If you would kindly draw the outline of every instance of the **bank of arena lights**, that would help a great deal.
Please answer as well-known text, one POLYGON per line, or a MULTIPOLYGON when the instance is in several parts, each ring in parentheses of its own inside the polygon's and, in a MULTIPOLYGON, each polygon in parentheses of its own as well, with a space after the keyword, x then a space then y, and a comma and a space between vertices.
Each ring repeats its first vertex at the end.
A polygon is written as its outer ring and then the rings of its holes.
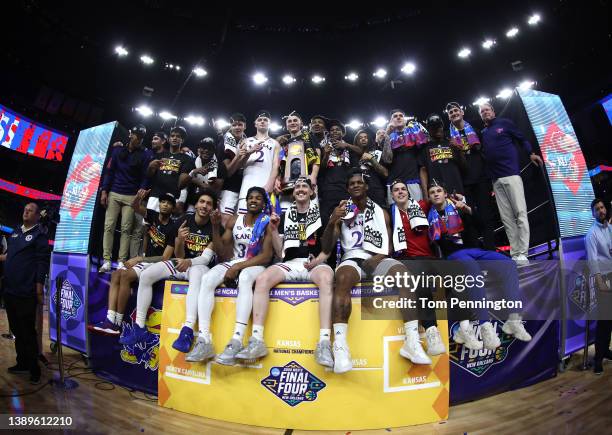
POLYGON ((517 27, 513 27, 506 32, 506 37, 510 38, 514 38, 519 32, 519 30, 517 27))
POLYGON ((153 114, 153 110, 149 107, 145 105, 140 105, 142 106, 138 106, 135 110, 137 112, 142 116, 145 117, 147 117, 153 114))
POLYGON ((482 47, 487 50, 491 49, 496 43, 497 42, 493 39, 487 39, 482 43, 482 47))
POLYGON ((488 103, 490 100, 490 98, 486 97, 480 97, 472 103, 475 106, 479 106, 483 104, 488 103))
POLYGON ((345 80, 347 80, 353 82, 357 81, 359 77, 357 73, 354 72, 350 72, 349 74, 345 76, 345 80))
POLYGON ((219 118, 215 120, 213 120, 213 124, 215 128, 219 130, 223 130, 224 129, 230 125, 228 121, 223 118, 219 118))
POLYGON ((272 132, 276 132, 280 130, 283 127, 278 123, 273 121, 269 124, 269 128, 272 132))
POLYGON ((532 88, 535 84, 535 82, 529 80, 525 80, 518 85, 518 88, 522 90, 526 90, 532 88))
POLYGON ((282 80, 285 85, 289 86, 293 84, 297 81, 296 78, 291 75, 287 74, 283 76, 282 80))
POLYGON ((373 125, 377 127, 377 128, 381 128, 385 127, 388 123, 388 120, 382 116, 378 116, 370 123, 373 125))
POLYGON ((128 50, 123 47, 124 46, 116 46, 115 48, 115 52, 118 56, 123 57, 128 55, 129 54, 128 50))
POLYGON ((195 76, 198 77, 205 77, 208 73, 205 69, 199 66, 196 66, 192 71, 195 76))
POLYGON ((496 96, 496 98, 504 99, 508 99, 513 93, 513 90, 509 88, 503 88, 496 96))
POLYGON ((531 15, 527 21, 529 25, 536 25, 541 21, 541 17, 538 13, 531 15))
POLYGON ((471 51, 469 48, 465 47, 460 50, 457 55, 459 57, 464 59, 469 57, 471 53, 471 51))
POLYGON ((416 66, 414 63, 410 62, 407 62, 402 66, 401 70, 404 74, 411 75, 415 72, 416 68, 416 66))
POLYGON ((150 65, 154 63, 154 59, 148 55, 145 54, 140 57, 141 62, 146 65, 150 65))
POLYGON ((165 121, 173 119, 177 119, 177 116, 167 111, 163 111, 159 113, 160 118, 161 118, 165 121))
POLYGON ((324 82, 325 81, 325 77, 315 74, 311 79, 312 83, 313 83, 316 85, 318 85, 324 82))
POLYGON ((363 125, 364 124, 360 121, 356 119, 354 119, 345 125, 353 130, 356 130, 362 127, 363 125))
POLYGON ((205 118, 201 116, 195 115, 189 115, 183 119, 189 124, 195 126, 203 126, 205 123, 205 118))
POLYGON ((373 76, 379 79, 383 79, 386 77, 387 73, 387 71, 383 68, 378 68, 373 74, 373 76))
POLYGON ((268 80, 264 73, 258 72, 252 76, 253 81, 257 86, 261 86, 267 82, 268 80))

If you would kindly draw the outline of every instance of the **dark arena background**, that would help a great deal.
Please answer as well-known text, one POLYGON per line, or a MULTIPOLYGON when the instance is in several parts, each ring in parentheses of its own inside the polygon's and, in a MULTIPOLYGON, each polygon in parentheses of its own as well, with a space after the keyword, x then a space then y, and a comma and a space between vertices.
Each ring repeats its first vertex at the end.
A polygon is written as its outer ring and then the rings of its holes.
MULTIPOLYGON (((0 429, 75 430, 81 433, 259 433, 449 433, 604 433, 610 425, 612 303, 608 294, 612 277, 612 143, 612 99, 610 1, 416 2, 409 4, 273 4, 217 6, 199 1, 150 0, 91 2, 16 0, 3 5, 3 38, 0 77, 0 357, 0 429), (419 154, 415 175, 401 179, 411 197, 430 194, 417 206, 430 230, 410 232, 425 237, 428 255, 410 253, 410 244, 389 254, 408 271, 420 264, 465 264, 454 253, 470 247, 495 255, 511 269, 498 276, 478 258, 469 258, 487 277, 487 297, 501 299, 503 288, 514 285, 526 306, 519 319, 490 311, 487 322, 472 312, 469 321, 438 310, 436 333, 444 350, 435 353, 423 317, 410 338, 410 322, 399 314, 372 315, 372 278, 382 269, 366 274, 359 258, 361 278, 340 297, 345 276, 338 272, 349 257, 341 235, 321 265, 330 264, 332 305, 326 328, 318 312, 324 293, 306 273, 271 286, 263 347, 269 355, 223 362, 228 337, 255 336, 254 313, 247 326, 237 330, 241 278, 223 279, 211 287, 214 310, 209 328, 188 326, 189 292, 205 288, 214 264, 239 260, 263 256, 255 231, 259 224, 238 216, 225 254, 217 247, 215 262, 196 280, 194 263, 184 274, 176 257, 199 258, 216 214, 208 209, 200 222, 198 201, 210 188, 220 193, 224 227, 242 212, 235 203, 227 214, 228 192, 247 200, 243 182, 265 189, 271 210, 289 220, 292 187, 300 182, 285 169, 297 136, 302 174, 316 192, 322 226, 316 242, 327 243, 323 231, 340 199, 358 203, 358 195, 342 185, 349 172, 342 172, 338 200, 336 171, 345 164, 365 170, 371 196, 375 171, 359 157, 378 152, 383 202, 394 232, 412 229, 413 215, 398 209, 386 187, 408 172, 384 158, 384 139, 377 145, 377 130, 384 130, 394 160, 406 148, 419 154), (466 192, 472 166, 461 166, 462 192, 452 185, 454 164, 471 153, 450 145, 453 106, 460 109, 481 147, 484 192, 477 201, 466 192), (230 174, 228 162, 238 160, 244 142, 233 133, 243 114, 244 136, 271 143, 270 165, 255 183, 248 176, 248 162, 230 174), (507 175, 519 176, 524 195, 528 236, 520 243, 521 213, 508 218, 500 204, 522 202, 495 185, 507 175), (142 312, 142 282, 152 257, 172 270, 149 286, 151 301, 142 312), (215 347, 215 358, 194 363, 179 350, 186 328, 191 332, 186 351, 202 342, 215 347), (159 254, 148 249, 164 226, 160 202, 171 189, 174 207, 159 254), (154 156, 154 136, 179 132, 178 126, 187 131, 176 151, 169 136, 164 157, 154 156), (437 187, 440 176, 450 200, 438 210, 427 187, 437 187), (105 201, 118 201, 117 194, 127 197, 112 229, 105 201), (339 368, 338 333, 351 347, 348 370, 339 368), (490 150, 511 127, 518 131, 501 157, 490 150), (497 159, 519 166, 516 174, 494 175, 497 159), (205 173, 204 143, 214 156, 215 176, 205 173), (459 235, 463 246, 446 253, 443 239, 459 235), (330 345, 331 366, 320 363, 320 344, 330 345), (338 321, 342 300, 353 305, 351 318, 338 321), (131 160, 133 138, 141 139, 142 160, 131 160), (449 153, 434 165, 433 148, 446 145, 449 153), (356 136, 364 130, 374 148, 361 149, 356 136), (45 254, 34 253, 33 233, 44 239, 45 254), (313 178, 309 152, 319 156, 320 173, 313 178), (461 339, 466 323, 480 350, 461 339), (452 209, 463 218, 461 231, 453 232, 452 209), (31 202, 37 204, 36 227, 25 210, 31 202), (494 109, 497 125, 481 114, 486 106, 494 109), (406 126, 392 126, 394 113, 402 112, 406 126), (467 234, 472 221, 478 230, 472 247, 467 234), (175 163, 176 179, 160 183, 159 173, 169 176, 175 163), (410 342, 426 362, 404 352, 410 342), (269 119, 265 135, 255 127, 260 118, 269 119), (489 326, 500 343, 487 348, 489 326), (317 117, 325 121, 324 133, 312 128, 317 117), (295 131, 288 125, 297 114, 303 124, 295 131), (435 139, 436 121, 443 124, 443 138, 435 139), (184 220, 191 234, 179 238, 184 220), (462 209, 463 201, 472 208, 468 219, 462 209), (339 142, 331 133, 334 128, 344 134, 339 142), (137 276, 132 266, 147 263, 137 276), (130 271, 133 281, 118 285, 130 271), (137 246, 125 247, 124 234, 137 246), (237 192, 227 187, 238 179, 237 192), (143 221, 137 206, 148 211, 143 221)), ((284 257, 272 249, 248 288, 257 301, 258 287, 284 257)), ((368 224, 350 220, 350 203, 339 228, 362 225, 355 247, 365 252, 368 224)), ((394 299, 403 293, 398 287, 384 289, 383 297, 394 299)), ((430 297, 443 300, 440 288, 430 297)))

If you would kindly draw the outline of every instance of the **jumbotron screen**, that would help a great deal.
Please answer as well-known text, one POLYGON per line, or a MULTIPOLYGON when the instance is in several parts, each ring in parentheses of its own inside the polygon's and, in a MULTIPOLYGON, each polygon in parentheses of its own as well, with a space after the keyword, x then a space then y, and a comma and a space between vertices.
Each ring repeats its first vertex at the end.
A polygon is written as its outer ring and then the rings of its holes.
POLYGON ((68 136, 42 126, 15 112, 0 104, 0 145, 9 149, 49 160, 58 161, 62 161, 68 139, 68 136))
POLYGON ((523 90, 518 89, 518 93, 523 103, 534 132, 540 146, 550 182, 553 195, 562 238, 585 235, 592 224, 593 220, 590 208, 590 203, 594 197, 594 193, 583 154, 573 127, 559 96, 531 89, 523 90))
POLYGON ((92 219, 101 175, 110 140, 117 125, 115 121, 81 131, 78 138, 72 158, 64 188, 60 209, 60 222, 57 228, 54 248, 56 252, 88 254, 88 250, 92 219))

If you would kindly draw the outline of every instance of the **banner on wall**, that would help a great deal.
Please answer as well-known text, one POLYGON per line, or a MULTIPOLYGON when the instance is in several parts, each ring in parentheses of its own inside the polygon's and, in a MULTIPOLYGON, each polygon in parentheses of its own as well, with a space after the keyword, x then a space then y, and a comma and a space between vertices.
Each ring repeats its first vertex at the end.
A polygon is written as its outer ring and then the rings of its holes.
POLYGON ((60 315, 60 324, 62 331, 62 344, 83 353, 87 353, 87 286, 89 261, 87 255, 58 253, 54 252, 52 256, 52 262, 50 276, 49 328, 50 337, 51 341, 57 341, 57 315, 60 315), (61 285, 57 289, 56 280, 57 276, 61 277, 61 285), (56 312, 56 304, 59 299, 61 309, 59 313, 56 312))
MULTIPOLYGON (((451 340, 450 347, 450 371, 453 385, 450 397, 451 404, 475 400, 503 392, 527 386, 555 376, 558 362, 559 332, 559 321, 553 311, 545 311, 551 317, 546 320, 532 320, 525 322, 525 327, 533 338, 530 342, 522 342, 502 332, 504 320, 492 317, 492 323, 501 341, 501 346, 494 351, 487 350, 473 351, 451 340)), ((559 280, 559 262, 541 261, 519 269, 520 288, 527 294, 537 294, 540 299, 533 304, 546 306, 560 303, 559 280)), ((450 325, 450 337, 459 326, 457 321, 450 325)), ((480 324, 474 324, 476 335, 480 340, 480 324)))
POLYGON ((560 232, 562 238, 583 235, 587 232, 592 223, 590 203, 594 196, 593 190, 585 160, 572 124, 559 96, 531 89, 524 90, 518 89, 518 94, 522 101, 541 150, 554 199, 560 232))
MULTIPOLYGON (((316 430, 385 428, 421 424, 442 420, 448 418, 449 384, 449 370, 448 353, 433 358, 433 365, 413 365, 398 354, 404 339, 402 322, 398 320, 361 320, 360 287, 354 289, 353 310, 349 324, 349 341, 354 368, 351 372, 339 375, 317 364, 313 355, 318 339, 318 290, 311 284, 282 284, 272 290, 265 336, 270 352, 266 358, 231 367, 212 363, 187 363, 183 355, 172 348, 172 343, 177 337, 185 317, 186 284, 168 281, 165 288, 160 342, 158 400, 160 405, 180 411, 226 421, 259 426, 316 430)), ((211 332, 216 351, 220 353, 231 337, 234 323, 237 291, 233 289, 217 289, 211 332)), ((444 340, 448 344, 447 321, 438 323, 444 340)))
POLYGON ((65 150, 68 140, 68 136, 34 122, 0 104, 0 146, 19 152, 37 157, 55 161, 62 161, 65 150))
POLYGON ((60 221, 56 233, 54 251, 87 254, 89 243, 92 220, 102 170, 109 146, 118 123, 112 122, 81 131, 78 138, 72 158, 64 188, 60 209, 60 221))
MULTIPOLYGON (((158 380, 159 341, 161 326, 162 303, 164 287, 163 281, 154 285, 151 305, 149 309, 146 324, 147 329, 152 333, 146 342, 141 342, 130 346, 119 344, 119 336, 111 336, 94 332, 90 330, 89 335, 90 351, 89 356, 90 365, 98 376, 123 386, 152 394, 157 394, 158 380)), ((108 306, 108 291, 111 274, 98 274, 96 266, 92 264, 90 270, 88 315, 90 325, 100 322, 106 317, 108 306)), ((137 284, 127 304, 122 325, 124 333, 133 327, 136 317, 137 284)), ((97 263, 95 258, 91 263, 97 263)))

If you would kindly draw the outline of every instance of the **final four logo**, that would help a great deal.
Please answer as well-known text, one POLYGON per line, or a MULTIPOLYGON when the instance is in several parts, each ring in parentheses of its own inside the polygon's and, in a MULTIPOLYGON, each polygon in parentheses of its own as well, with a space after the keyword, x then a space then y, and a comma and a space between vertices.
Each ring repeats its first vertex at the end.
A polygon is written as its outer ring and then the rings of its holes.
MULTIPOLYGON (((515 337, 504 334, 501 330, 502 322, 494 320, 492 322, 495 331, 500 331, 499 337, 502 344, 494 351, 485 349, 479 350, 472 350, 460 344, 450 341, 450 361, 477 377, 482 377, 493 365, 502 363, 507 357, 511 344, 515 341, 515 337)), ((455 322, 452 326, 450 336, 452 337, 454 333, 459 327, 459 323, 455 322)), ((481 338, 480 325, 475 325, 477 338, 481 338)))
POLYGON ((61 289, 55 293, 53 300, 56 304, 58 296, 60 297, 61 315, 64 320, 67 320, 71 318, 76 319, 78 310, 82 306, 82 302, 78 294, 67 279, 63 281, 61 289))
POLYGON ((292 407, 304 401, 315 401, 319 391, 325 388, 326 384, 296 362, 292 361, 282 367, 272 367, 270 370, 270 375, 261 381, 261 384, 279 398, 292 407))

